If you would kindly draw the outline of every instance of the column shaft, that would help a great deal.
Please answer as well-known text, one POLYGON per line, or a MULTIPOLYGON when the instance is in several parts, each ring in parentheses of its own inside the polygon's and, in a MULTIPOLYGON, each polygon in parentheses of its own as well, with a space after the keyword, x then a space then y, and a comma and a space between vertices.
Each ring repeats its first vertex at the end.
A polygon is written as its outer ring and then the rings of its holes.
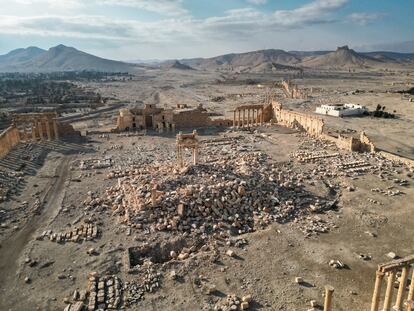
POLYGON ((46 123, 46 128, 48 140, 51 140, 52 139, 51 134, 51 132, 49 120, 47 120, 46 123))
POLYGON ((411 281, 408 294, 407 301, 407 311, 411 311, 414 310, 414 275, 414 269, 413 267, 413 272, 412 274, 411 281))
POLYGON ((55 118, 53 121, 53 123, 54 135, 56 140, 60 139, 59 138, 59 135, 57 122, 55 118))
POLYGON ((325 289, 325 294, 324 307, 324 311, 331 311, 332 309, 332 297, 334 290, 335 289, 331 286, 326 286, 325 289))
POLYGON ((34 123, 32 123, 32 129, 31 127, 32 133, 32 140, 35 141, 36 141, 36 134, 35 130, 36 130, 34 123))
POLYGON ((384 304, 383 311, 389 311, 391 306, 393 293, 394 283, 395 275, 395 271, 392 271, 388 273, 387 282, 387 288, 386 288, 384 304))
POLYGON ((44 138, 43 130, 43 126, 42 121, 37 121, 36 123, 36 127, 37 127, 40 139, 41 140, 45 139, 44 138))
POLYGON ((380 294, 381 290, 382 282, 384 275, 385 274, 377 270, 376 274, 376 278, 373 296, 372 298, 371 311, 378 311, 380 294))
POLYGON ((400 282, 397 294, 397 297, 396 302, 394 306, 394 310, 396 311, 400 311, 402 310, 403 298, 406 286, 407 278, 408 278, 409 266, 405 266, 402 270, 402 274, 400 278, 400 282))

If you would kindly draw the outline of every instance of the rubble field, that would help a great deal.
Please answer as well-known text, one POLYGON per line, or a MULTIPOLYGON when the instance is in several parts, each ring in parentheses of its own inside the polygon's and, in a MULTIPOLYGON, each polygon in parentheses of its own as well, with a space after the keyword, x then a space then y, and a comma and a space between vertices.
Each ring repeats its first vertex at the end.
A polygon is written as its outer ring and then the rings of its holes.
POLYGON ((171 134, 124 135, 120 134, 91 135, 70 152, 39 144, 23 146, 11 155, 19 161, 32 157, 38 165, 29 171, 11 167, 2 180, 24 185, 17 191, 10 190, 2 195, 0 214, 0 310, 7 310, 270 310, 307 310, 323 303, 323 287, 328 284, 335 288, 334 310, 364 310, 368 308, 377 264, 388 261, 387 253, 404 256, 412 253, 413 228, 409 206, 414 197, 414 173, 412 169, 371 154, 353 153, 339 149, 334 145, 282 127, 269 125, 249 130, 208 131, 199 136, 199 164, 191 165, 190 152, 184 156, 185 167, 177 166, 175 136, 171 134))

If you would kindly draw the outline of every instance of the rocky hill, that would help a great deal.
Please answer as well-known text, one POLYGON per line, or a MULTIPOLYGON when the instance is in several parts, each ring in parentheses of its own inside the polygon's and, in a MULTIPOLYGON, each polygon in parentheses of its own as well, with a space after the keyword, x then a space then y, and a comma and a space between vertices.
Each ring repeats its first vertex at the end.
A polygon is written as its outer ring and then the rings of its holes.
POLYGON ((414 66, 414 54, 408 54, 388 52, 381 52, 359 53, 351 49, 347 45, 342 47, 338 47, 336 51, 292 51, 288 52, 281 50, 265 50, 236 54, 228 54, 210 58, 206 58, 184 59, 179 61, 182 63, 198 69, 208 70, 250 72, 259 72, 292 71, 301 70, 305 68, 325 69, 364 68, 378 68, 414 66))
POLYGON ((300 62, 300 59, 294 55, 282 50, 276 50, 273 49, 269 50, 263 50, 238 54, 228 54, 211 58, 204 59, 202 58, 181 60, 181 62, 194 68, 197 68, 211 70, 217 70, 224 69, 241 71, 246 70, 253 69, 257 67, 270 69, 275 68, 273 64, 288 65, 294 65, 300 62))
POLYGON ((160 67, 167 69, 171 69, 186 70, 195 70, 191 66, 184 64, 177 60, 176 61, 168 62, 164 64, 160 67))
MULTIPOLYGON (((318 68, 357 68, 374 67, 378 67, 382 66, 387 63, 386 61, 381 59, 375 58, 358 53, 353 50, 348 48, 348 46, 344 46, 342 47, 338 47, 336 51, 332 52, 322 55, 316 56, 312 56, 304 59, 300 64, 305 67, 318 68)), ((392 62, 394 61, 390 60, 388 62, 392 62)))
POLYGON ((0 67, 2 66, 6 66, 10 64, 21 64, 32 59, 37 56, 47 51, 44 50, 36 47, 29 47, 27 48, 22 48, 11 51, 7 54, 4 55, 0 55, 0 67))
POLYGON ((102 58, 80 51, 72 47, 68 47, 63 45, 59 45, 46 51, 36 48, 21 49, 10 52, 10 53, 0 57, 0 72, 42 72, 65 71, 90 71, 113 72, 127 72, 133 70, 136 65, 102 58))

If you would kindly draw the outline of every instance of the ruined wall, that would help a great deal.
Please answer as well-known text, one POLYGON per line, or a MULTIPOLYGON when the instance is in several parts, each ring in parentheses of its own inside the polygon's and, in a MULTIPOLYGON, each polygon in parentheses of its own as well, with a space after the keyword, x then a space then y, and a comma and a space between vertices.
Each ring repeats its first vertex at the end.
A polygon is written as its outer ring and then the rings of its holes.
POLYGON ((399 162, 404 164, 410 167, 414 168, 414 160, 409 159, 401 156, 384 151, 378 151, 377 154, 389 160, 399 162))
POLYGON ((0 134, 0 158, 5 156, 12 148, 20 142, 20 135, 18 130, 16 126, 12 125, 0 134))
POLYGON ((376 150, 376 148, 372 141, 369 138, 365 133, 365 132, 362 131, 360 135, 361 149, 360 151, 373 152, 377 151, 376 150))
POLYGON ((313 136, 318 137, 323 133, 324 123, 323 119, 307 114, 289 110, 284 109, 280 103, 273 101, 272 104, 274 114, 274 118, 277 123, 287 127, 292 128, 298 129, 306 131, 309 135, 313 136))
POLYGON ((272 105, 273 104, 268 104, 264 106, 263 113, 263 121, 265 122, 269 122, 273 119, 275 118, 274 109, 272 105))
POLYGON ((362 132, 360 136, 365 135, 364 140, 359 139, 361 138, 343 136, 339 134, 337 137, 325 133, 321 135, 320 136, 321 139, 326 140, 332 142, 336 144, 338 148, 350 151, 357 152, 374 152, 375 150, 375 146, 370 142, 368 137, 362 132))
POLYGON ((208 114, 208 113, 202 111, 196 110, 190 110, 188 111, 182 111, 174 114, 173 119, 173 123, 175 123, 177 129, 178 128, 205 127, 210 126, 212 121, 208 114))
POLYGON ((60 137, 74 135, 80 135, 80 132, 75 130, 71 124, 67 123, 58 123, 58 132, 60 137))
POLYGON ((210 125, 213 126, 231 126, 233 125, 233 121, 229 119, 219 118, 215 118, 217 119, 211 119, 210 121, 210 125))
POLYGON ((295 84, 289 81, 282 81, 278 86, 284 91, 285 95, 287 98, 296 99, 307 99, 308 97, 308 95, 306 91, 299 89, 299 87, 295 84))

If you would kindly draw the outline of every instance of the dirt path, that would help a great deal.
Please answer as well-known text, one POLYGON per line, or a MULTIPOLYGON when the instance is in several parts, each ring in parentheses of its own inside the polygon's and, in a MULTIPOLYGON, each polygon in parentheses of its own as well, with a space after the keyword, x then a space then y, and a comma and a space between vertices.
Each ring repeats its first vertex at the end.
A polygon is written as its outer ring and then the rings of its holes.
MULTIPOLYGON (((29 222, 18 232, 2 243, 0 254, 0 283, 1 295, 5 297, 5 291, 11 289, 18 270, 18 261, 22 252, 31 239, 35 231, 49 220, 58 211, 54 210, 59 207, 63 199, 65 192, 65 185, 69 172, 69 165, 71 158, 70 156, 62 158, 63 159, 56 169, 55 176, 59 175, 50 180, 50 183, 47 187, 41 202, 45 202, 40 215, 34 215, 30 222, 29 222)), ((0 299, 0 310, 7 310, 12 307, 14 303, 10 300, 0 299)))

